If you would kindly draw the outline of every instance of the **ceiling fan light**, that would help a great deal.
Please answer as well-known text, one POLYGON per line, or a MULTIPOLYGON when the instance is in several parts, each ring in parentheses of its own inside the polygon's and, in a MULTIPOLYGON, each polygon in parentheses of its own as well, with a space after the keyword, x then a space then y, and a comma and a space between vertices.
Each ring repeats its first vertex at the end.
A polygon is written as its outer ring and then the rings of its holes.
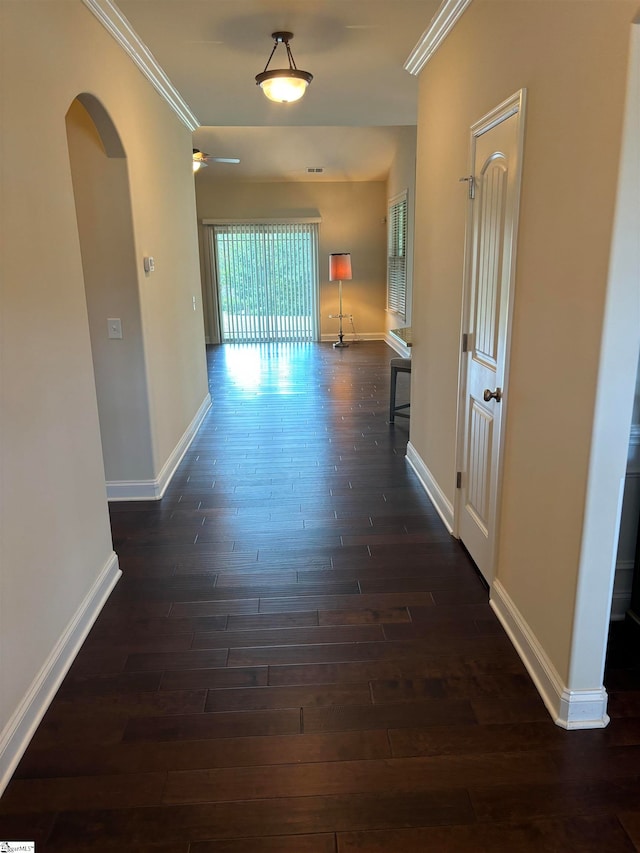
POLYGON ((308 86, 313 79, 313 74, 298 69, 290 49, 289 42, 293 37, 292 33, 283 31, 273 32, 274 46, 263 72, 255 76, 256 82, 269 100, 280 103, 287 103, 294 102, 302 98, 308 86), (286 51, 289 65, 288 69, 277 69, 269 70, 269 65, 279 44, 284 44, 286 51))
POLYGON ((193 148, 193 172, 196 173, 199 169, 207 166, 206 159, 208 155, 204 154, 199 149, 193 148))

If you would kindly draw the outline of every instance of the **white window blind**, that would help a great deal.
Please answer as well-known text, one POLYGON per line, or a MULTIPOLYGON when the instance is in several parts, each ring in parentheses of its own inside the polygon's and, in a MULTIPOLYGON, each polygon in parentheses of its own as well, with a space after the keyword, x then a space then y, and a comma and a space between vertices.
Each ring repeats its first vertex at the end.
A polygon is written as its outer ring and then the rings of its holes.
POLYGON ((312 341, 317 339, 317 224, 301 223, 273 223, 269 224, 220 224, 212 226, 220 318, 221 337, 224 342, 312 341))
POLYGON ((388 211, 388 265, 387 288, 387 309, 401 316, 404 321, 406 317, 407 267, 407 195, 406 191, 390 200, 388 211))

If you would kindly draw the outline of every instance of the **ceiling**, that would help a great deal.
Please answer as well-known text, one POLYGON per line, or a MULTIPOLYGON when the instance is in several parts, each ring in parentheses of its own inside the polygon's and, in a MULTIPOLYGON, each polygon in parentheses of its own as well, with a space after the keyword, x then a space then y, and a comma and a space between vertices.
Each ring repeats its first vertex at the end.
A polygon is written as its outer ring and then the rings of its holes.
MULTIPOLYGON (((118 6, 202 124, 194 134, 194 146, 214 156, 241 158, 240 165, 212 164, 198 173, 197 180, 382 180, 387 172, 403 126, 416 124, 418 79, 404 70, 404 63, 437 12, 440 0, 116 0, 118 6), (303 100, 288 105, 269 103, 255 83, 255 75, 263 70, 273 45, 272 32, 285 29, 295 33, 290 45, 297 66, 315 75, 303 100), (308 168, 323 168, 322 173, 308 173, 308 168)), ((270 67, 283 67, 284 56, 279 46, 270 67)))

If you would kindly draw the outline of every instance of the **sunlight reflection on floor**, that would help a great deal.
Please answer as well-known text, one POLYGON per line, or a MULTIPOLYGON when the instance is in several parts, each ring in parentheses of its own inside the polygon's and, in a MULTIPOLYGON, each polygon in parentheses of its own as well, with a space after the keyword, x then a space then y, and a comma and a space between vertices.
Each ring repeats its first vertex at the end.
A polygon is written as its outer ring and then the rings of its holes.
POLYGON ((229 379, 238 389, 251 393, 259 394, 267 392, 285 395, 300 393, 300 386, 294 382, 294 361, 299 361, 300 356, 307 357, 309 350, 308 345, 298 343, 292 344, 282 343, 272 344, 224 344, 225 358, 229 379))

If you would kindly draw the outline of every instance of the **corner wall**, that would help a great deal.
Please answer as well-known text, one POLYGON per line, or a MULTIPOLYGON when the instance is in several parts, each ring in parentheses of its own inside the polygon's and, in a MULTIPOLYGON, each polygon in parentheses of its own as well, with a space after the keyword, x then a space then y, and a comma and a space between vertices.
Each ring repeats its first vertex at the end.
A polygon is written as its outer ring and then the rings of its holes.
POLYGON ((7 779, 119 573, 111 541, 82 266, 65 123, 66 112, 79 93, 88 92, 100 100, 116 125, 127 157, 151 415, 154 471, 159 473, 208 394, 201 313, 192 309, 192 294, 200 295, 195 207, 191 162, 191 134, 80 0, 4 0, 0 5, 0 123, 2 127, 2 156, 0 164, 0 556, 0 790, 7 779), (146 280, 141 270, 143 254, 156 254, 157 274, 146 280), (36 142, 37 154, 25 161, 25 149, 36 142))
POLYGON ((630 23, 638 5, 634 2, 512 2, 475 0, 420 75, 414 309, 414 374, 422 377, 412 388, 412 443, 444 496, 453 503, 455 484, 455 444, 466 197, 459 177, 468 173, 469 126, 522 86, 528 91, 521 211, 519 233, 497 569, 498 583, 560 681, 576 689, 586 686, 602 664, 598 658, 572 682, 570 670, 588 478, 622 128, 630 23))

